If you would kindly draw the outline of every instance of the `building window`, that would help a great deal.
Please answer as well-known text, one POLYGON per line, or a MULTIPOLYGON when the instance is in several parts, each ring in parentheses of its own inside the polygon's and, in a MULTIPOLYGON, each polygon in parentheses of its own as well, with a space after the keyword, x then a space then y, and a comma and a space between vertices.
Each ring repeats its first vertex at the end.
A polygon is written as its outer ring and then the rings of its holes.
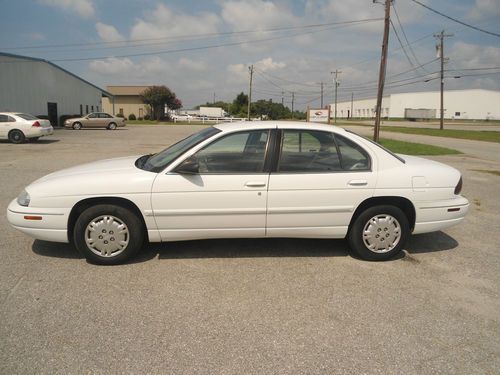
POLYGON ((124 116, 124 112, 123 108, 119 108, 119 114, 123 117, 124 116))
POLYGON ((80 116, 84 115, 83 114, 83 106, 84 105, 80 104, 80 116))
POLYGON ((91 112, 94 112, 94 107, 92 104, 91 108, 91 112))
POLYGON ((89 107, 90 106, 86 105, 86 114, 90 113, 89 112, 89 107))
POLYGON ((455 116, 460 116, 461 112, 455 112, 455 116))
POLYGON ((143 108, 139 108, 139 118, 141 118, 142 120, 143 116, 143 108))

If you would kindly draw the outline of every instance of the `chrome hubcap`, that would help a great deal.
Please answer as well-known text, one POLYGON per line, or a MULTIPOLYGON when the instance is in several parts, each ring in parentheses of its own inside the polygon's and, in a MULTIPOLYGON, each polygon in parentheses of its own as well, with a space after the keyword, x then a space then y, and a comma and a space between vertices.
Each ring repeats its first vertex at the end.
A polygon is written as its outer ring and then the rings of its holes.
POLYGON ((390 251, 397 246, 401 238, 401 227, 398 221, 393 216, 386 214, 383 214, 372 217, 366 224, 363 231, 363 242, 368 249, 376 253, 385 253, 390 251))
POLYGON ((102 257, 113 257, 118 255, 126 249, 128 245, 130 236, 128 228, 124 222, 114 216, 108 215, 105 215, 94 218, 88 225, 85 232, 85 240, 88 247, 95 254, 102 257))

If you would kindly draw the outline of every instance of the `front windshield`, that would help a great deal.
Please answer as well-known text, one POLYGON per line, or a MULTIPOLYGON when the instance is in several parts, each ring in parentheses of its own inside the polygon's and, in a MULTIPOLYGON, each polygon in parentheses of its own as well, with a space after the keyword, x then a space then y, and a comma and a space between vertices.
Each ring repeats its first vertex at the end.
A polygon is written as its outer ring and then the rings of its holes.
POLYGON ((156 154, 149 156, 143 165, 139 165, 137 166, 144 170, 154 172, 159 172, 162 170, 178 157, 188 150, 192 147, 202 142, 220 131, 219 129, 212 127, 209 128, 206 128, 170 146, 164 150, 156 154))

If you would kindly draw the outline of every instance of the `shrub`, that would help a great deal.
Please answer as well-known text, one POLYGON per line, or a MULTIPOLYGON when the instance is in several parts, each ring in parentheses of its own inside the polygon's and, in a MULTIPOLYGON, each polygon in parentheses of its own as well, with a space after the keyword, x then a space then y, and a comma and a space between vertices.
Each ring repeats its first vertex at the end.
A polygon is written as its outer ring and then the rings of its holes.
POLYGON ((122 113, 118 113, 117 115, 116 113, 116 117, 124 118, 124 115, 122 113))
POLYGON ((136 120, 136 118, 135 114, 131 113, 128 117, 128 120, 136 120))
POLYGON ((150 120, 150 116, 151 115, 147 114, 144 116, 144 120, 150 120))

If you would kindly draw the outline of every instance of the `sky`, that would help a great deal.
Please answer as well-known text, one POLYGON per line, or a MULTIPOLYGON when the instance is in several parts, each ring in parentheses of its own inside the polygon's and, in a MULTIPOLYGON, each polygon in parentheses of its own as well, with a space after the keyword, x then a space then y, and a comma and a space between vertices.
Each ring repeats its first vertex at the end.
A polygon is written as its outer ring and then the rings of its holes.
MULTIPOLYGON (((109 85, 166 85, 181 99, 185 109, 216 100, 232 101, 238 93, 249 91, 249 66, 254 65, 252 100, 269 99, 291 106, 293 96, 295 109, 320 106, 322 85, 324 105, 333 102, 334 94, 333 71, 338 70, 338 101, 375 97, 382 44, 384 8, 382 1, 375 3, 369 0, 140 0, 0 0, 2 19, 0 26, 0 52, 4 52, 47 59, 104 89, 109 85)), ((444 38, 446 89, 478 88, 500 90, 500 69, 484 69, 500 67, 500 38, 456 23, 432 12, 411 0, 396 0, 392 9, 385 93, 439 90, 438 72, 440 68, 436 53, 436 34, 442 31, 453 36, 444 38)), ((454 18, 494 33, 500 34, 500 0, 419 0, 424 4, 454 18)))

